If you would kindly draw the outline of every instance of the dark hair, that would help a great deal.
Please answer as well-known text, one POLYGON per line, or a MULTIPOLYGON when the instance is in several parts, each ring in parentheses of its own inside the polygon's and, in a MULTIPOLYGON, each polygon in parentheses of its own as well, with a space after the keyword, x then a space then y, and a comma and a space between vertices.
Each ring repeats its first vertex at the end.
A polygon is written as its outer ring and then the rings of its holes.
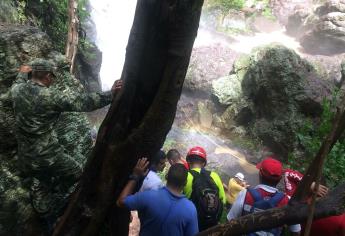
POLYGON ((202 163, 206 163, 206 160, 203 158, 197 155, 190 155, 189 157, 188 155, 186 159, 188 163, 194 163, 198 162, 202 163))
POLYGON ((167 153, 167 157, 169 160, 173 160, 176 161, 182 158, 181 157, 181 156, 178 150, 174 149, 170 149, 167 153))
POLYGON ((187 178, 188 172, 184 165, 179 163, 172 165, 169 170, 166 177, 167 181, 167 185, 173 186, 179 188, 183 188, 185 185, 187 181, 187 178))
POLYGON ((40 80, 41 79, 42 79, 47 75, 51 73, 52 72, 46 71, 32 71, 32 78, 35 78, 40 80))
POLYGON ((273 178, 267 177, 263 175, 260 173, 259 172, 260 179, 260 183, 266 185, 270 186, 275 187, 277 186, 281 179, 281 177, 279 178, 273 178))
POLYGON ((155 165, 159 164, 160 161, 166 158, 166 155, 164 151, 160 150, 152 157, 151 162, 151 164, 155 165))

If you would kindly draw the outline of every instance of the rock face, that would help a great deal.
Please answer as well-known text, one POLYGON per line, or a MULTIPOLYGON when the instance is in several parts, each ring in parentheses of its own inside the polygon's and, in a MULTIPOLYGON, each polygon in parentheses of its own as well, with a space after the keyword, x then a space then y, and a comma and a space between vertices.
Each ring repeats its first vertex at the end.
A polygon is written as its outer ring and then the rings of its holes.
POLYGON ((220 44, 214 44, 216 45, 204 46, 193 49, 193 51, 189 67, 184 84, 184 89, 193 92, 203 94, 209 96, 211 93, 210 89, 212 81, 222 76, 226 75, 231 68, 233 62, 238 54, 227 47, 220 44), (207 60, 204 59, 207 58, 207 60))
POLYGON ((13 1, 9 0, 2 0, 0 3, 0 22, 8 22, 13 23, 15 22, 17 17, 18 17, 16 9, 13 6, 13 1))
MULTIPOLYGON (((23 185, 20 175, 16 167, 17 163, 16 149, 17 145, 15 137, 14 120, 11 98, 9 92, 12 84, 16 77, 18 67, 22 64, 26 63, 35 58, 42 57, 52 60, 56 63, 60 63, 59 58, 63 58, 62 55, 52 50, 52 45, 47 35, 35 28, 24 26, 0 25, 0 213, 0 235, 24 235, 23 230, 25 230, 24 223, 32 215, 32 211, 29 201, 29 196, 23 185)), ((57 132, 61 143, 69 154, 76 158, 77 161, 84 163, 86 154, 89 152, 92 144, 89 124, 85 114, 81 113, 64 113, 56 125, 57 132)), ((53 89, 69 88, 77 91, 83 88, 80 82, 73 78, 67 76, 55 83, 53 89)))
POLYGON ((90 43, 83 49, 78 51, 76 58, 76 77, 79 78, 86 89, 91 92, 96 92, 101 91, 101 83, 99 73, 101 68, 102 60, 102 53, 94 43, 90 43))
POLYGON ((225 92, 221 94, 220 90, 213 86, 214 95, 225 105, 229 105, 222 117, 233 125, 246 126, 247 132, 263 141, 263 144, 269 147, 275 152, 283 157, 287 157, 288 152, 292 150, 295 144, 296 132, 303 124, 306 118, 314 118, 319 116, 322 111, 322 99, 329 97, 334 86, 329 82, 321 79, 312 65, 305 60, 300 58, 295 52, 280 45, 274 45, 256 49, 249 57, 242 57, 240 61, 236 62, 230 76, 217 80, 212 85, 223 82, 223 88, 233 85, 232 90, 237 92, 225 92), (241 86, 237 86, 240 81, 241 86))
POLYGON ((339 1, 328 1, 323 5, 315 9, 315 11, 307 10, 299 8, 289 17, 287 25, 287 32, 299 38, 301 43, 301 44, 308 53, 329 55, 343 53, 345 52, 345 0, 341 0, 339 1))
POLYGON ((270 3, 273 13, 283 25, 287 25, 289 15, 297 9, 310 9, 313 5, 313 0, 271 0, 270 3))

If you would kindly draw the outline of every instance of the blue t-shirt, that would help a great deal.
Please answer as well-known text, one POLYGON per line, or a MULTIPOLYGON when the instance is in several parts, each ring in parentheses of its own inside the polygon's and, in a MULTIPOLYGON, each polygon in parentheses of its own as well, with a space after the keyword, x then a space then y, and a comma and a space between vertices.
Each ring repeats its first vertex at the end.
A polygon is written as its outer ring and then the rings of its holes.
POLYGON ((142 192, 126 197, 125 202, 126 207, 131 210, 137 210, 138 212, 141 224, 140 236, 192 236, 198 233, 198 226, 197 213, 194 204, 183 195, 177 196, 172 193, 165 187, 155 190, 151 190, 142 192))

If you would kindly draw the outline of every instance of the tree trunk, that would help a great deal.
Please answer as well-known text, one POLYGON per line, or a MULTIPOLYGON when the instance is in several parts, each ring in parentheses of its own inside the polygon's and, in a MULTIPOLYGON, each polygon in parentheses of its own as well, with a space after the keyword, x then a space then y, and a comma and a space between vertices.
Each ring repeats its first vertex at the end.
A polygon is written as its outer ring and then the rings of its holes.
POLYGON ((69 18, 68 33, 65 52, 65 56, 66 56, 70 63, 70 72, 73 73, 74 65, 74 63, 78 48, 78 40, 79 42, 78 28, 79 20, 77 14, 77 10, 78 4, 77 0, 68 0, 68 14, 69 18))
POLYGON ((138 158, 144 156, 150 157, 154 153, 160 149, 172 125, 187 69, 193 45, 197 32, 203 0, 138 0, 135 16, 127 48, 125 64, 123 69, 122 78, 124 82, 124 87, 119 95, 114 100, 105 119, 100 128, 95 148, 88 161, 77 191, 72 195, 68 207, 58 223, 53 235, 97 235, 107 216, 111 215, 112 228, 117 235, 128 235, 129 211, 115 208, 115 202, 138 158))
MULTIPOLYGON (((233 236, 242 235, 246 233, 254 232, 259 230, 275 228, 284 225, 291 225, 305 222, 309 214, 309 208, 307 204, 303 203, 299 203, 292 205, 288 205, 281 208, 275 208, 241 217, 226 224, 219 225, 202 232, 197 235, 200 236, 204 236, 208 235, 217 236, 233 236)), ((316 202, 316 206, 314 219, 317 219, 333 215, 341 215, 345 210, 345 182, 332 191, 327 198, 323 199, 320 201, 316 202)))

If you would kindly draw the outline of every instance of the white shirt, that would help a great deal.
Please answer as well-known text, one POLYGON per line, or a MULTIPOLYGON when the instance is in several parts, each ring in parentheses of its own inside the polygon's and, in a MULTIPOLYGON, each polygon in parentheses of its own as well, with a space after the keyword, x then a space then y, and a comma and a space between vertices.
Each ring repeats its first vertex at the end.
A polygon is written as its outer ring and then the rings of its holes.
POLYGON ((141 187, 139 191, 140 192, 142 192, 148 190, 156 190, 164 186, 162 181, 158 175, 157 174, 157 173, 151 170, 150 170, 146 177, 145 178, 141 187))
MULTIPOLYGON (((238 195, 227 216, 228 221, 232 221, 231 220, 239 217, 242 216, 243 207, 247 191, 248 190, 244 189, 238 195)), ((267 192, 272 193, 274 193, 278 191, 279 190, 273 187, 261 184, 255 187, 255 189, 260 188, 267 192)), ((293 225, 289 226, 289 230, 292 232, 299 232, 301 231, 301 227, 300 224, 295 224, 297 225, 293 225)))

